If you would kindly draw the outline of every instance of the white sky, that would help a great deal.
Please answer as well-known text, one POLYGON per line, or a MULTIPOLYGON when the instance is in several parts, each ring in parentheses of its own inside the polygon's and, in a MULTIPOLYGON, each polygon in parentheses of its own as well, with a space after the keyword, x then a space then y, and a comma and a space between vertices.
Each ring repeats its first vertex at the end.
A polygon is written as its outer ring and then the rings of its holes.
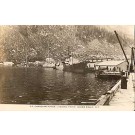
POLYGON ((129 36, 128 37, 132 38, 133 40, 134 36, 134 25, 104 25, 106 26, 102 26, 100 27, 104 27, 110 31, 115 31, 113 30, 120 31, 125 34, 129 36))

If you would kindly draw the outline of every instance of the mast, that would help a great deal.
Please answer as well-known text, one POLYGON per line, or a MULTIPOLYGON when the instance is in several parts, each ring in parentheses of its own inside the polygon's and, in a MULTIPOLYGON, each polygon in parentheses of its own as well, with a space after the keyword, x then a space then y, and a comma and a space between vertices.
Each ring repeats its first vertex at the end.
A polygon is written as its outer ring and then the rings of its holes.
POLYGON ((50 48, 48 43, 48 58, 50 64, 50 48))
POLYGON ((133 54, 134 57, 133 61, 134 65, 134 68, 133 69, 135 73, 135 47, 133 47, 133 52, 134 56, 133 54))
POLYGON ((27 48, 25 48, 26 54, 26 67, 28 67, 28 55, 27 48))
POLYGON ((134 48, 135 49, 133 46, 131 49, 131 58, 130 71, 133 72, 134 72, 135 60, 134 48))
POLYGON ((68 53, 69 61, 71 57, 71 62, 73 66, 73 53, 71 52, 70 54, 70 47, 68 45, 68 53))
POLYGON ((71 53, 72 63, 73 66, 73 53, 71 53))
POLYGON ((29 39, 27 38, 26 37, 27 41, 25 48, 25 57, 26 61, 25 59, 26 63, 26 67, 28 67, 28 48, 27 44, 29 39))
POLYGON ((68 45, 68 55, 70 58, 70 47, 68 45))
POLYGON ((119 43, 124 55, 126 60, 128 64, 129 67, 129 62, 126 55, 122 45, 118 35, 116 31, 114 31, 115 34, 117 38, 119 43))

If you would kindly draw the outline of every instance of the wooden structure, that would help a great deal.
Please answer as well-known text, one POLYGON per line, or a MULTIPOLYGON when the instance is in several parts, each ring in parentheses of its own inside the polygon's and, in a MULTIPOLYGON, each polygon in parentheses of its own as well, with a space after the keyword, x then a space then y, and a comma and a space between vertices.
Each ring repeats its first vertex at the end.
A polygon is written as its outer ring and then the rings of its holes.
POLYGON ((112 70, 119 71, 123 71, 121 70, 126 71, 127 71, 127 63, 123 60, 116 60, 112 61, 104 61, 99 63, 95 65, 95 68, 96 70, 101 69, 108 69, 108 71, 114 71, 112 70))
POLYGON ((124 50, 120 40, 117 32, 115 30, 114 32, 117 38, 119 43, 124 55, 128 65, 129 67, 129 62, 124 50))
POLYGON ((130 72, 134 72, 135 70, 135 48, 133 46, 131 49, 131 59, 130 68, 130 72))
POLYGON ((122 73, 127 71, 128 68, 127 63, 126 61, 106 61, 102 62, 98 64, 95 65, 95 69, 96 71, 95 76, 99 78, 111 78, 109 79, 115 78, 117 79, 121 77, 122 73))
POLYGON ((109 103, 115 94, 121 86, 121 81, 120 79, 112 89, 108 91, 98 99, 98 101, 96 105, 98 106, 101 105, 109 105, 109 103))
POLYGON ((11 67, 15 64, 13 62, 3 62, 4 67, 5 66, 9 66, 11 67))

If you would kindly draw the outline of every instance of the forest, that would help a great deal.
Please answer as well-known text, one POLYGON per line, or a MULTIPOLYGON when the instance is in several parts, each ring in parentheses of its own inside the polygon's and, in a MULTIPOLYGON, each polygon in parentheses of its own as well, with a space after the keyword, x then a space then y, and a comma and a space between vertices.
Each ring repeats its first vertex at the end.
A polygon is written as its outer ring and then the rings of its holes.
MULTIPOLYGON (((8 26, 0 26, 0 62, 7 61, 11 61, 15 63, 20 63, 25 61, 27 56, 28 61, 32 62, 37 61, 44 61, 48 57, 48 53, 49 53, 49 57, 53 58, 55 61, 59 61, 64 59, 67 57, 68 53, 68 48, 70 48, 69 50, 76 59, 83 60, 90 59, 93 57, 111 57, 118 58, 122 56, 123 56, 121 49, 115 34, 105 28, 99 26, 93 25, 10 25, 12 26, 6 25, 8 26)), ((129 46, 133 44, 133 39, 130 39, 129 37, 122 33, 118 31, 120 39, 125 50, 127 55, 128 55, 130 54, 130 50, 129 46)))

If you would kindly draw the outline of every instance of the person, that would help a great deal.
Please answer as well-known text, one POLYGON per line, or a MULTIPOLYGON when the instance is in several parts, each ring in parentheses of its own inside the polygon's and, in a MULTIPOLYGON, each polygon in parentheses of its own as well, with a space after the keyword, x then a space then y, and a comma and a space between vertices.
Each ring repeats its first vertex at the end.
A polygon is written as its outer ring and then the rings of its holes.
POLYGON ((119 71, 120 73, 121 69, 119 66, 119 71))
POLYGON ((121 70, 121 76, 125 75, 124 74, 123 70, 121 70))
POLYGON ((116 70, 115 66, 113 69, 114 73, 116 70))

